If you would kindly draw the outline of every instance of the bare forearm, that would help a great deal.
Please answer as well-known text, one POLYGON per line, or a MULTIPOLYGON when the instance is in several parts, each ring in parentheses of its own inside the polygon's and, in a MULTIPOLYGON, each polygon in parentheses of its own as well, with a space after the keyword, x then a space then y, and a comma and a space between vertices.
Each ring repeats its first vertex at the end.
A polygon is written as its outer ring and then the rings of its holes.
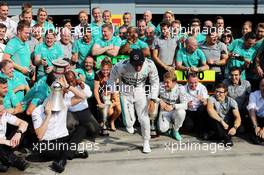
POLYGON ((106 47, 102 47, 102 48, 99 47, 95 49, 93 49, 93 52, 92 52, 94 56, 101 55, 107 51, 108 49, 107 45, 106 47))

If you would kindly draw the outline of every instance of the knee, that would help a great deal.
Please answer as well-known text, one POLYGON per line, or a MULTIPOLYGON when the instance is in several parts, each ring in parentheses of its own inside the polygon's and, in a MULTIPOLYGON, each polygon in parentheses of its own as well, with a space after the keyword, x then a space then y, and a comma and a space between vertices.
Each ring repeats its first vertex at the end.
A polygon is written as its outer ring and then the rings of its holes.
POLYGON ((169 127, 170 126, 164 123, 159 122, 158 126, 159 130, 161 133, 166 133, 164 132, 168 131, 169 127))
POLYGON ((183 109, 179 109, 175 111, 174 116, 179 118, 183 120, 184 121, 186 115, 186 111, 183 109))

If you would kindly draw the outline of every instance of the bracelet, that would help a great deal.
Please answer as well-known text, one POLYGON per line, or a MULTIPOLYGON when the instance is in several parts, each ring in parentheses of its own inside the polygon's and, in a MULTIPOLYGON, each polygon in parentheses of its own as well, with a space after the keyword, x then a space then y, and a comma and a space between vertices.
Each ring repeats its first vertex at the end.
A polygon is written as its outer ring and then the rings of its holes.
POLYGON ((20 133, 22 136, 23 132, 19 129, 15 132, 18 133, 20 133))
POLYGON ((235 128, 237 131, 238 127, 234 125, 233 128, 235 128))
POLYGON ((69 86, 65 89, 69 89, 70 87, 70 85, 67 85, 69 86))

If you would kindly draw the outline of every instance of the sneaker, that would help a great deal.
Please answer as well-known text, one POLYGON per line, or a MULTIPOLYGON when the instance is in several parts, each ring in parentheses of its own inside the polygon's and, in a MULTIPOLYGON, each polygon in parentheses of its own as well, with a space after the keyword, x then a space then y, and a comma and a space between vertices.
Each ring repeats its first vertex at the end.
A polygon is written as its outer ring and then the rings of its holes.
POLYGON ((178 131, 175 131, 171 134, 173 134, 172 137, 176 139, 178 141, 182 140, 182 137, 178 131))
POLYGON ((131 134, 134 134, 134 128, 132 127, 126 127, 127 132, 131 134))
POLYGON ((168 131, 163 134, 166 136, 171 136, 171 129, 168 130, 168 131))
POLYGON ((143 144, 143 153, 150 153, 151 151, 150 145, 148 140, 145 140, 143 144))

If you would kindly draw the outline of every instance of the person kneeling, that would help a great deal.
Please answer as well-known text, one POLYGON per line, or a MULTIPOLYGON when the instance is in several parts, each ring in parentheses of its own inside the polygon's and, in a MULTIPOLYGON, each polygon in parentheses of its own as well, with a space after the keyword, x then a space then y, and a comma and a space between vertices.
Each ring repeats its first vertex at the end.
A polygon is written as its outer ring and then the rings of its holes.
POLYGON ((166 72, 163 77, 164 81, 165 82, 161 83, 159 97, 160 95, 160 110, 158 123, 159 127, 159 130, 163 133, 169 131, 169 134, 177 140, 181 140, 182 138, 179 132, 179 130, 183 123, 185 118, 187 107, 187 103, 183 101, 182 94, 180 90, 180 85, 177 84, 175 74, 172 72, 166 72), (170 128, 170 124, 172 124, 172 132, 170 133, 170 128))
POLYGON ((33 111, 32 116, 33 123, 37 137, 40 141, 34 146, 33 151, 38 151, 42 157, 54 160, 51 166, 51 169, 59 173, 63 172, 68 159, 79 158, 88 158, 88 151, 78 152, 78 145, 86 135, 86 129, 82 126, 77 126, 74 132, 69 135, 67 128, 67 112, 70 107, 75 105, 79 103, 84 100, 85 94, 77 88, 72 86, 67 83, 64 77, 57 80, 52 84, 52 92, 50 96, 45 100, 44 104, 40 105, 33 111), (61 93, 66 90, 70 91, 75 95, 71 97, 61 93), (50 145, 51 145, 56 149, 50 150, 50 145))
POLYGON ((223 142, 225 146, 233 146, 233 143, 231 137, 235 135, 236 134, 238 129, 241 124, 241 119, 237 103, 235 100, 230 97, 227 96, 227 88, 225 84, 221 83, 216 86, 215 93, 215 95, 211 96, 208 101, 207 108, 208 113, 210 118, 209 119, 209 126, 211 126, 217 137, 215 138, 222 140, 222 139, 225 141, 223 142))
POLYGON ((28 124, 24 121, 11 114, 7 113, 4 109, 3 103, 1 99, 0 108, 0 172, 5 172, 8 170, 9 166, 12 166, 17 168, 22 171, 23 171, 30 165, 25 160, 16 156, 13 149, 18 146, 21 140, 22 135, 27 129, 28 124), (10 138, 12 139, 7 139, 5 136, 6 133, 7 123, 12 124, 10 125, 18 126, 18 128, 14 135, 10 138))

